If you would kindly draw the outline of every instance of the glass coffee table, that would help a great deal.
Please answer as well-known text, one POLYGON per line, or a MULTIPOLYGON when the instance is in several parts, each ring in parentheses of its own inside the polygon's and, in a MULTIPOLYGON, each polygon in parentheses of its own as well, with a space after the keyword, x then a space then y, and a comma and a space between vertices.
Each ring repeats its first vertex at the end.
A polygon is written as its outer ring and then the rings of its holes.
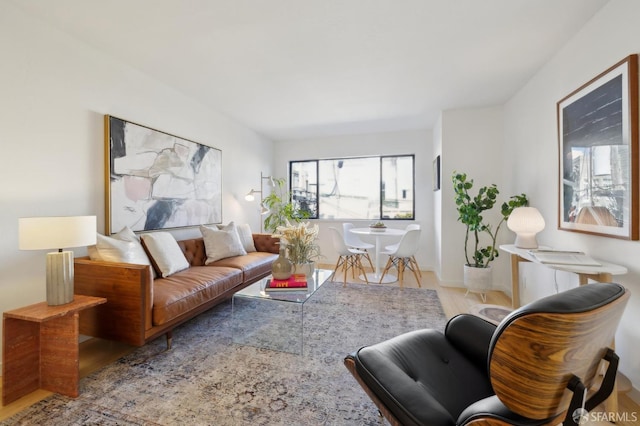
POLYGON ((233 343, 298 354, 303 354, 304 340, 304 305, 327 280, 334 271, 322 269, 316 269, 308 283, 307 290, 293 291, 268 292, 263 289, 272 277, 270 276, 256 282, 235 293, 232 298, 232 325, 233 343))

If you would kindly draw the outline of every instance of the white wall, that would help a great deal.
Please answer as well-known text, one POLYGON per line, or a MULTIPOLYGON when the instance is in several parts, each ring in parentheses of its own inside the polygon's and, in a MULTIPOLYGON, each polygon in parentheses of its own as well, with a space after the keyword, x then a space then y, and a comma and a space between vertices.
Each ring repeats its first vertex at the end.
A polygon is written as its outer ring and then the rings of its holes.
MULTIPOLYGON (((259 185, 260 169, 270 174, 272 143, 262 137, 155 80, 114 60, 26 15, 6 2, 0 2, 0 51, 2 55, 0 81, 0 235, 0 312, 45 300, 45 251, 18 251, 18 217, 57 215, 98 215, 98 230, 104 230, 104 196, 103 115, 110 114, 222 149, 223 163, 223 221, 249 222, 254 229, 259 229, 258 212, 243 199, 248 190, 259 185)), ((200 234, 196 227, 176 233, 180 237, 200 234)), ((86 249, 77 249, 77 256, 86 253, 86 249)))
MULTIPOLYGON (((621 358, 620 370, 631 379, 636 389, 640 388, 640 358, 636 350, 640 345, 640 260, 640 241, 628 241, 557 230, 558 194, 558 147, 556 113, 557 101, 630 54, 640 52, 640 28, 637 24, 637 18, 640 14, 640 2, 625 0, 612 0, 547 64, 505 106, 505 151, 507 159, 504 163, 505 185, 529 194, 533 205, 541 211, 547 224, 546 229, 538 236, 541 243, 555 247, 581 249, 597 258, 626 266, 630 272, 613 278, 631 290, 631 298, 617 333, 616 350, 621 358)), ((556 281, 560 290, 578 285, 576 277, 569 274, 555 274, 541 267, 523 264, 521 296, 523 304, 556 291, 556 281)))
MULTIPOLYGON (((496 207, 488 214, 484 215, 486 220, 495 227, 500 219, 500 205, 515 193, 503 183, 502 170, 504 137, 503 132, 503 115, 502 106, 442 111, 439 125, 434 131, 441 139, 442 150, 441 231, 442 238, 440 243, 441 269, 439 279, 443 285, 454 286, 463 286, 464 244, 465 227, 458 220, 451 178, 454 172, 466 173, 468 178, 474 180, 474 186, 470 193, 476 194, 478 187, 496 184, 500 192, 496 207)), ((501 266, 508 259, 501 255, 492 262, 494 288, 506 290, 510 287, 509 275, 501 266)), ((513 241, 513 234, 503 225, 498 235, 498 242, 513 241)), ((517 188, 515 194, 523 191, 517 188)), ((489 240, 481 240, 487 245, 489 240)))
MULTIPOLYGON (((422 229, 420 247, 416 257, 422 270, 432 270, 434 266, 434 238, 432 172, 433 151, 430 131, 407 131, 399 132, 319 138, 300 141, 277 141, 274 145, 274 168, 276 176, 288 178, 288 162, 296 160, 359 157, 360 156, 382 155, 415 154, 415 204, 416 214, 415 221, 384 221, 390 227, 403 229, 408 223, 419 223, 422 229)), ((331 264, 335 263, 337 256, 331 242, 327 228, 334 227, 341 229, 343 221, 323 220, 314 220, 320 227, 319 244, 324 257, 322 261, 331 264)), ((356 225, 367 226, 371 221, 355 221, 356 225)))

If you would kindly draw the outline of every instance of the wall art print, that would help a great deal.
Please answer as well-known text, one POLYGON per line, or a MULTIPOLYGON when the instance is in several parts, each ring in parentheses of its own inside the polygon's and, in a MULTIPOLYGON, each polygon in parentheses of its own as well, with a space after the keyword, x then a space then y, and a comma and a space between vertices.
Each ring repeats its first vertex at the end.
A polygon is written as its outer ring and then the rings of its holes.
POLYGON ((147 231, 194 226, 202 224, 222 223, 222 171, 221 150, 111 116, 105 115, 106 201, 106 235, 118 232, 126 225, 134 231, 147 231))
POLYGON ((638 60, 635 54, 629 56, 578 89, 557 103, 559 150, 559 229, 633 240, 637 240, 639 226, 638 205, 638 60))

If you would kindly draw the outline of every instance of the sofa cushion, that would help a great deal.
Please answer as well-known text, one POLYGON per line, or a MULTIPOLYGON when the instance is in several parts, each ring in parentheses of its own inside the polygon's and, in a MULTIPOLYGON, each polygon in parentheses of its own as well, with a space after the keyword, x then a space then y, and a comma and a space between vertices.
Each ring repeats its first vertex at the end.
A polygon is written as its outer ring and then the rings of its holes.
POLYGON ((236 228, 241 242, 246 252, 248 253, 257 251, 254 244, 253 235, 250 226, 247 224, 243 224, 241 225, 237 225, 236 228))
POLYGON ((247 253, 243 247, 234 223, 233 222, 221 229, 204 226, 199 226, 203 237, 207 258, 205 265, 210 264, 220 259, 235 256, 247 255, 247 253))
MULTIPOLYGON (((91 260, 111 262, 151 265, 152 264, 137 236, 129 227, 125 226, 122 230, 110 237, 102 235, 98 233, 96 237, 96 244, 88 247, 88 253, 91 260)), ((156 278, 155 270, 152 266, 153 277, 156 278)))
POLYGON ((189 268, 189 264, 173 235, 167 232, 153 232, 155 233, 143 234, 141 238, 152 259, 154 266, 156 266, 161 277, 167 277, 179 271, 189 268))
POLYGON ((170 321, 189 311, 214 299, 221 296, 226 292, 241 284, 243 275, 239 269, 223 267, 195 266, 172 275, 166 278, 161 278, 154 280, 154 287, 152 321, 154 325, 160 325, 170 321))
POLYGON ((263 276, 268 275, 271 271, 273 261, 279 256, 275 254, 262 252, 252 252, 242 256, 236 256, 222 259, 212 263, 209 265, 217 267, 219 266, 236 268, 242 271, 244 275, 244 281, 249 282, 253 281, 263 276))

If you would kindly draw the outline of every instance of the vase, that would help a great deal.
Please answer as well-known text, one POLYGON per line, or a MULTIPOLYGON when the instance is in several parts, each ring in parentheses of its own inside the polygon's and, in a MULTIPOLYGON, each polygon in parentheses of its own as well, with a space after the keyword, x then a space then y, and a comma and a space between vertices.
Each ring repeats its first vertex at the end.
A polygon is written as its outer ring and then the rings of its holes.
POLYGON ((315 270, 315 263, 313 262, 305 262, 307 263, 297 264, 293 264, 293 273, 298 274, 304 274, 307 278, 308 280, 312 278, 315 270))
POLYGON ((272 263, 272 274, 273 278, 281 280, 286 280, 292 275, 293 271, 293 265, 291 261, 286 258, 286 250, 283 246, 279 251, 279 255, 277 259, 272 263))

